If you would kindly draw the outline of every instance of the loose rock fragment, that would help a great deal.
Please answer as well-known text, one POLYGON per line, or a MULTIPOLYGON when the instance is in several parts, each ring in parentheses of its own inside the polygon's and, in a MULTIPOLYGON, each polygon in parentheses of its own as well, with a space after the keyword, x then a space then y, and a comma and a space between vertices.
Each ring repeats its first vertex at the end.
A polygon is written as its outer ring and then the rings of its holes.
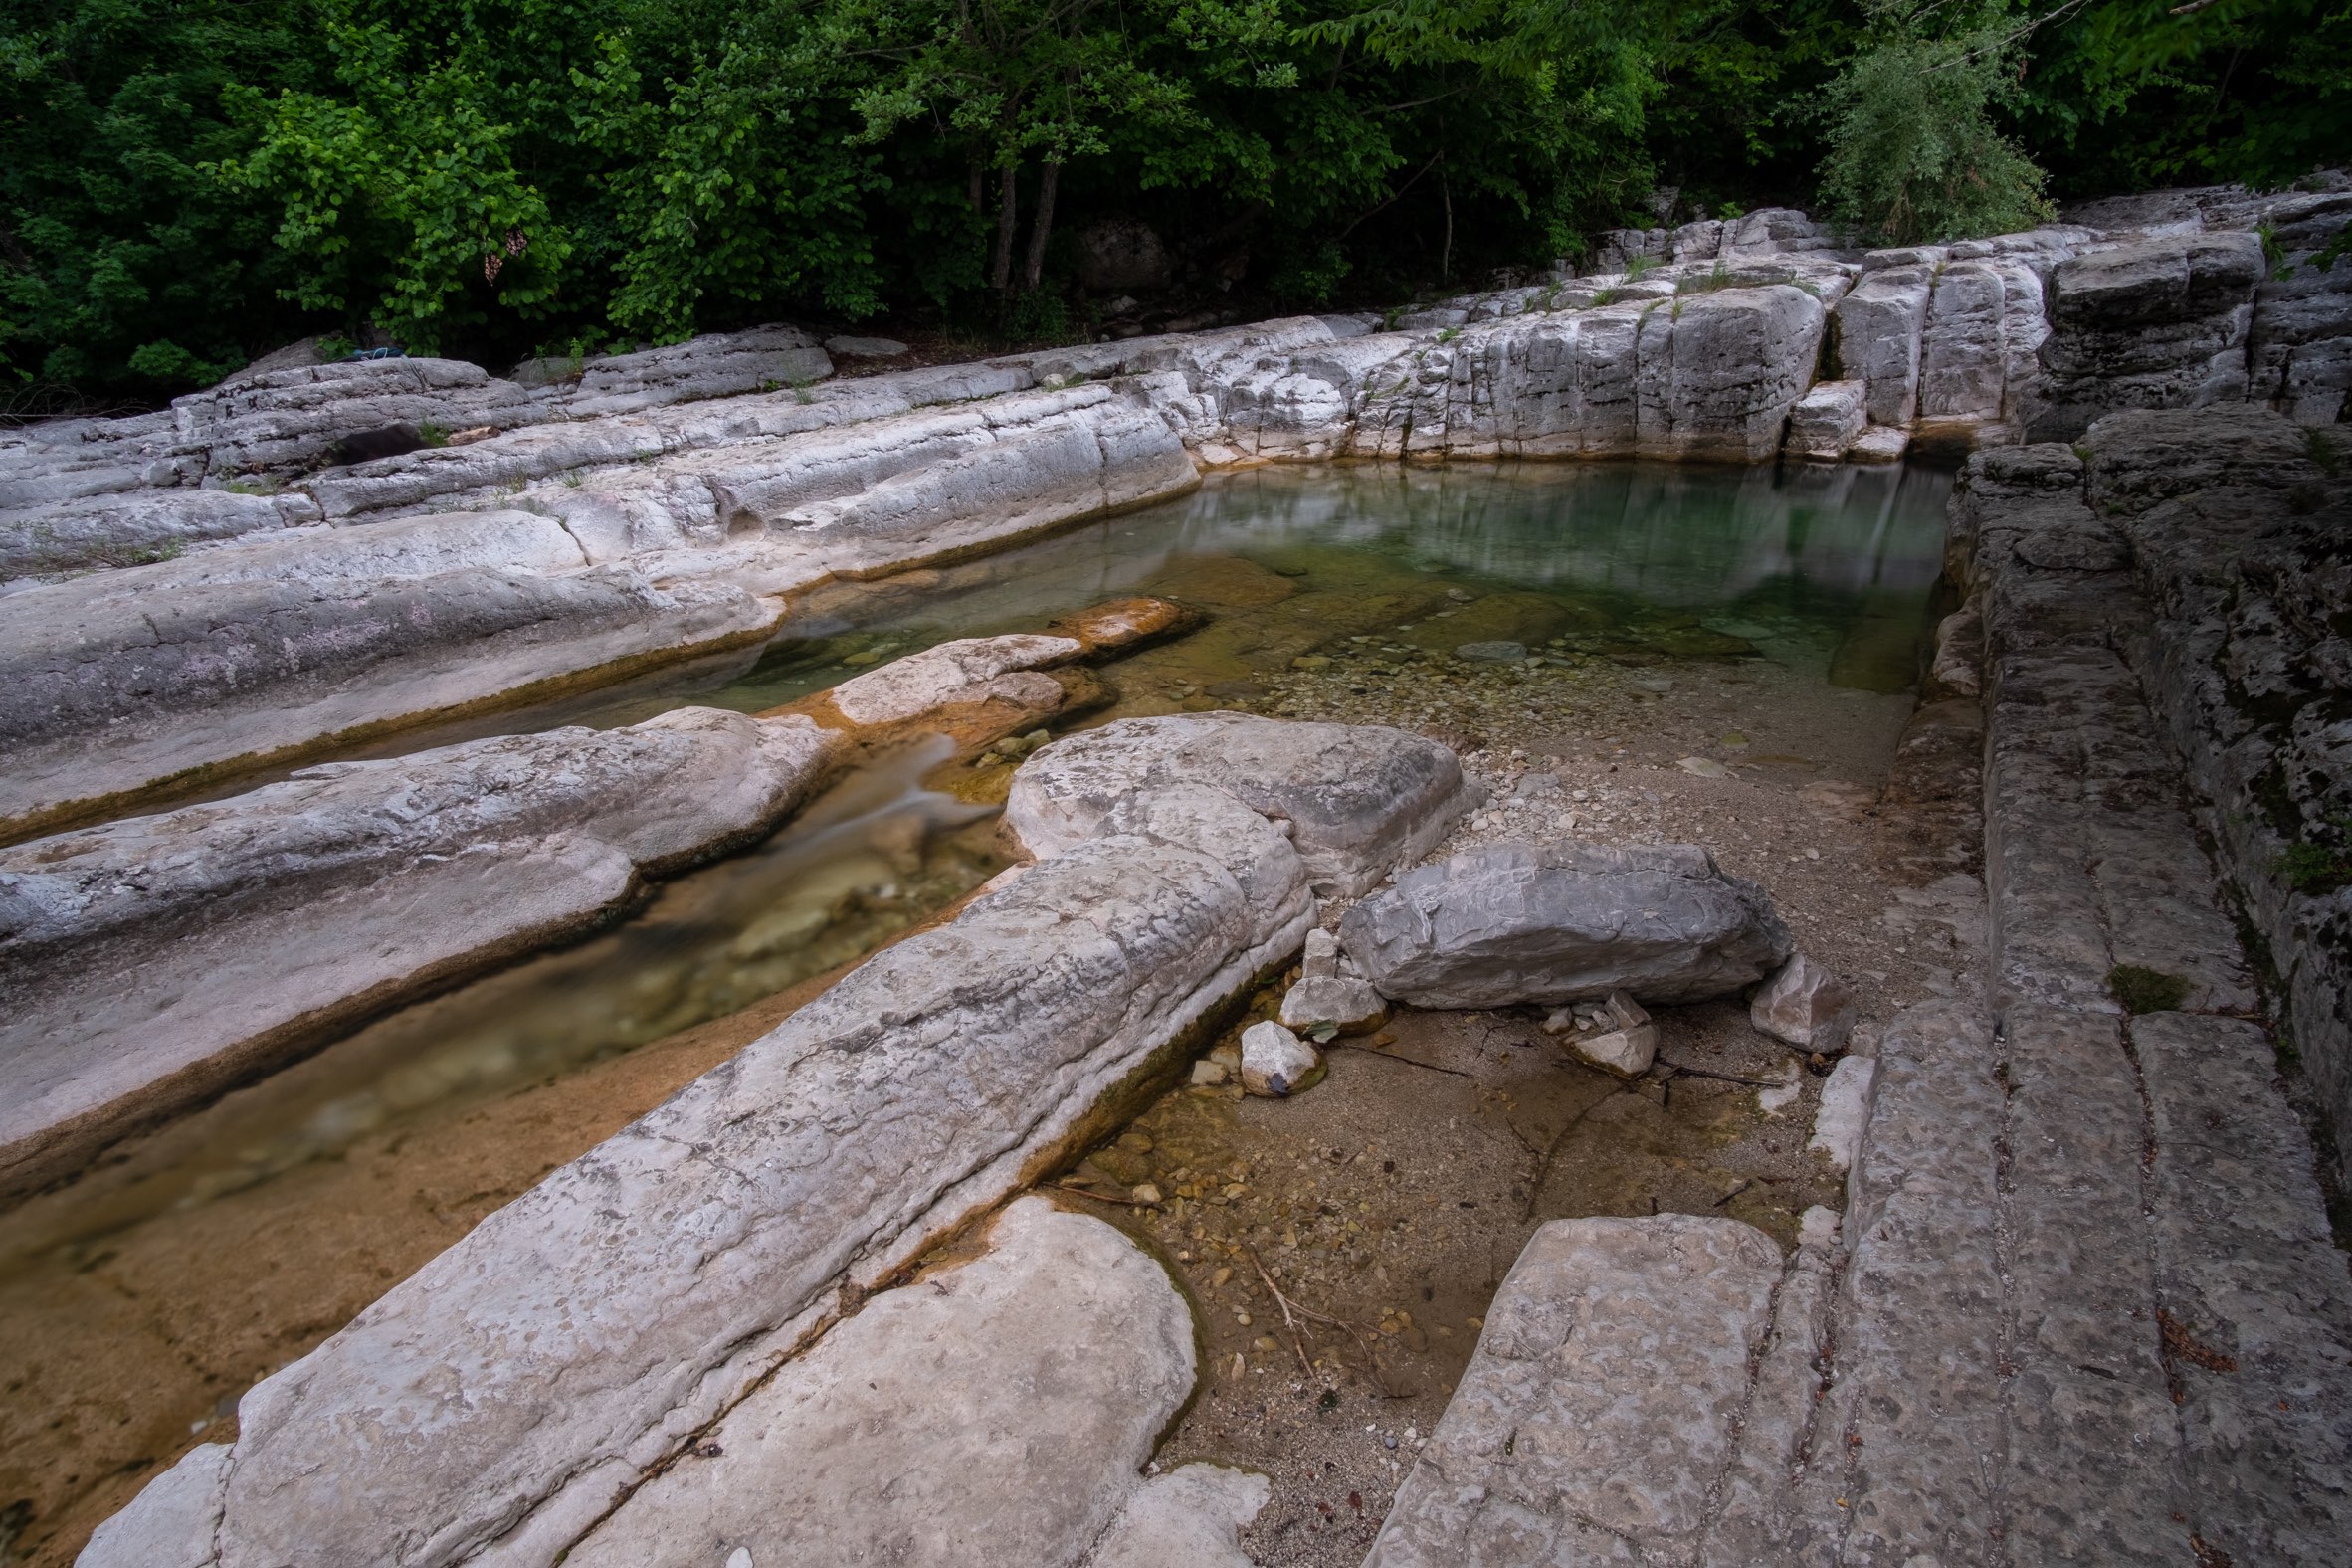
POLYGON ((1305 1030, 1319 1024, 1334 1025, 1340 1034, 1361 1034, 1377 1029, 1388 1017, 1388 1006, 1378 992, 1365 980, 1335 977, 1324 979, 1302 979, 1286 992, 1279 1012, 1280 1023, 1294 1030, 1305 1030))
POLYGON ((1592 1062, 1624 1077, 1637 1077, 1649 1070, 1657 1051, 1657 1031, 1647 1012, 1626 993, 1618 990, 1608 998, 1608 1009, 1615 1028, 1603 1034, 1578 1038, 1572 1042, 1576 1050, 1592 1062))
POLYGON ((1320 1056, 1286 1027, 1271 1021, 1261 1021, 1245 1031, 1242 1038, 1241 1076, 1244 1088, 1252 1094, 1267 1097, 1284 1097, 1311 1084, 1321 1068, 1320 1056))
POLYGON ((1823 1051, 1838 1050, 1851 1030, 1852 993, 1837 976, 1800 953, 1792 957, 1754 996, 1749 1013, 1755 1029, 1793 1045, 1823 1051))

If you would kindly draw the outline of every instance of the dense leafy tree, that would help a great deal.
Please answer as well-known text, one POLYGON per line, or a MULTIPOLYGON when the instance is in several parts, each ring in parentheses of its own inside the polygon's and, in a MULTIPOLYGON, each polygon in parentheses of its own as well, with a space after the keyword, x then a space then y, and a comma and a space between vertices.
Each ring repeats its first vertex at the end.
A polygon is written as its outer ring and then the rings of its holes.
POLYGON ((1994 122, 1994 110, 2015 97, 2020 30, 1999 3, 1966 6, 1950 0, 1874 0, 1871 40, 1826 91, 1833 120, 1821 185, 1830 214, 1849 220, 1896 244, 2026 229, 2052 215, 2044 190, 2046 175, 1994 122))
POLYGON ((1069 286, 1069 235, 1100 215, 1142 216, 1170 242, 1183 299, 1245 294, 1257 308, 1394 299, 1574 251, 1599 229, 1647 217, 1659 187, 1693 205, 1823 203, 1900 237, 2006 228, 2042 212, 2042 170, 2057 195, 2201 179, 2281 181, 2346 154, 2352 12, 2341 0, 0 0, 0 387, 145 399, 206 382, 302 331, 383 332, 407 345, 483 358, 681 336, 780 316, 923 312, 985 331, 1046 334, 1082 323, 1088 302, 1069 286))

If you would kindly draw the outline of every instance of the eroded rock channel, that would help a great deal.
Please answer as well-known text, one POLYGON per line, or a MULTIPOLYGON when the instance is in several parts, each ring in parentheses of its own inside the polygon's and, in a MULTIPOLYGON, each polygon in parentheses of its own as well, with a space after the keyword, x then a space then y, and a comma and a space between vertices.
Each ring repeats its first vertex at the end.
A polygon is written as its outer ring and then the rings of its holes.
POLYGON ((2256 218, 2287 251, 2347 197, 2211 193, 1968 247, 1860 255, 1792 214, 1616 241, 1664 265, 1449 302, 1392 324, 1328 317, 771 393, 823 355, 790 329, 692 345, 534 392, 427 362, 297 373, 9 447, 12 848, 0 852, 9 1210, 0 1216, 9 1549, 48 1563, 1266 1563, 2328 1561, 2352 1520, 2352 1294, 2324 1213, 2343 1101, 2341 655, 2338 294, 2266 281, 2256 218), (461 448, 316 467, 338 436, 441 401, 490 435, 461 448))

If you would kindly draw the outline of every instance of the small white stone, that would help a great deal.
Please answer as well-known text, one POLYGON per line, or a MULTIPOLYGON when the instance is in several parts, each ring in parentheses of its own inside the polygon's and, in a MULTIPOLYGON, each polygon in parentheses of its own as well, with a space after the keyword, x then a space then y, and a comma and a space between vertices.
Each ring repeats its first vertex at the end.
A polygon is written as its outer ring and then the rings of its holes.
POLYGON ((1776 1115, 1798 1099, 1802 1090, 1802 1065, 1792 1056, 1770 1075, 1770 1086, 1757 1090, 1756 1097, 1759 1110, 1766 1115, 1776 1115))
POLYGON ((725 1562, 724 1568, 754 1568, 753 1560, 747 1548, 737 1547, 730 1553, 725 1562))
POLYGON ((1252 1094, 1269 1097, 1284 1097, 1294 1091, 1319 1067, 1319 1058, 1313 1049, 1280 1023, 1261 1021, 1243 1032, 1241 1076, 1245 1089, 1252 1094))
POLYGON ((1875 1060, 1849 1056, 1840 1061, 1825 1083, 1809 1149, 1826 1155, 1837 1170, 1848 1171, 1857 1155, 1868 1118, 1876 1065, 1875 1060))
POLYGON ((1337 963, 1340 950, 1336 936, 1329 931, 1318 928, 1307 932, 1302 955, 1302 978, 1310 980, 1335 978, 1337 974, 1337 963))
POLYGON ((1227 1078, 1227 1069, 1216 1061, 1205 1059, 1194 1062, 1189 1082, 1197 1086, 1213 1086, 1223 1084, 1227 1078))

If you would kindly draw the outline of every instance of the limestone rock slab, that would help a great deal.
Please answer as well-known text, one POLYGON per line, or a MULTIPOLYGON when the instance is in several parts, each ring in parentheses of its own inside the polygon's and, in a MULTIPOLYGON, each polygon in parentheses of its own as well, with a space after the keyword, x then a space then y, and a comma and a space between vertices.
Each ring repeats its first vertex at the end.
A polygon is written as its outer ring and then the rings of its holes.
POLYGON ((105 1140, 203 1096, 398 997, 586 926, 630 896, 640 880, 765 833, 821 780, 835 739, 802 717, 767 720, 691 706, 612 732, 573 728, 475 741, 401 758, 324 765, 241 796, 0 849, 0 1189, 16 1189, 68 1170, 105 1140))
POLYGON ((1114 805, 1128 795, 1185 780, 1224 791, 1285 827, 1319 892, 1361 893, 1391 870, 1424 854, 1475 800, 1453 753, 1434 741, 1396 729, 1290 722, 1229 712, 1124 720, 1065 738, 1035 754, 1017 774, 1006 807, 1006 823, 1031 853, 1044 857, 1091 836, 1114 805))
POLYGON ((507 1536, 499 1561, 543 1564, 753 1382, 837 1301, 845 1280, 877 1281, 938 1235, 1050 1165, 1172 1042, 1301 941, 1310 905, 1302 866, 1271 823, 1213 791, 1197 791, 1182 844, 1131 832, 1077 845, 967 906, 954 921, 887 947, 742 1053, 500 1211, 311 1353, 245 1396, 221 1534, 223 1568, 395 1562, 417 1568, 463 1561, 507 1536))
POLYGON ((981 1256, 880 1294, 723 1416, 690 1454, 643 1486, 569 1551, 566 1568, 713 1568, 742 1551, 756 1564, 1000 1563, 1075 1568, 1123 1511, 1173 1503, 1137 1482, 1157 1435, 1190 1395, 1196 1373, 1191 1312, 1160 1265, 1107 1224, 1024 1197, 990 1224, 981 1256))
POLYGON ((1253 1560, 1240 1546, 1238 1529, 1252 1520, 1271 1496, 1271 1483, 1264 1475, 1196 1462, 1149 1480, 1134 1493, 1089 1560, 1088 1568, 1254 1568, 1253 1560))
POLYGON ((1402 1488, 1366 1562, 1366 1568, 1517 1568, 1521 1565, 1682 1559, 1707 1519, 1709 1485, 1731 1457, 1749 1382, 1749 1361, 1763 1346, 1783 1266, 1779 1251, 1760 1231, 1730 1220, 1669 1215, 1643 1220, 1593 1219, 1550 1222, 1532 1237, 1496 1295, 1469 1369, 1402 1488))
POLYGON ((773 627, 780 607, 727 584, 659 585, 627 567, 585 568, 576 545, 549 519, 516 513, 431 519, 327 536, 294 535, 12 594, 0 627, 0 744, 13 760, 0 779, 0 826, 36 827, 79 804, 130 792, 176 774, 299 751, 323 738, 474 703, 532 682, 746 640, 773 627))
POLYGON ((898 723, 939 706, 987 700, 998 678, 1066 662, 1083 651, 1077 639, 1030 634, 1014 634, 989 638, 961 639, 939 644, 844 682, 832 690, 834 703, 844 716, 861 726, 898 723))
POLYGON ((1420 1007, 1471 1008, 1600 998, 1622 988, 1644 1002, 1675 1004, 1728 994, 1753 984, 1789 958, 1794 942, 1760 887, 1721 873, 1705 850, 1690 846, 1609 848, 1579 845, 1547 847, 1507 844, 1475 849, 1402 875, 1396 885, 1354 906, 1342 920, 1341 940, 1382 995, 1420 1007))

